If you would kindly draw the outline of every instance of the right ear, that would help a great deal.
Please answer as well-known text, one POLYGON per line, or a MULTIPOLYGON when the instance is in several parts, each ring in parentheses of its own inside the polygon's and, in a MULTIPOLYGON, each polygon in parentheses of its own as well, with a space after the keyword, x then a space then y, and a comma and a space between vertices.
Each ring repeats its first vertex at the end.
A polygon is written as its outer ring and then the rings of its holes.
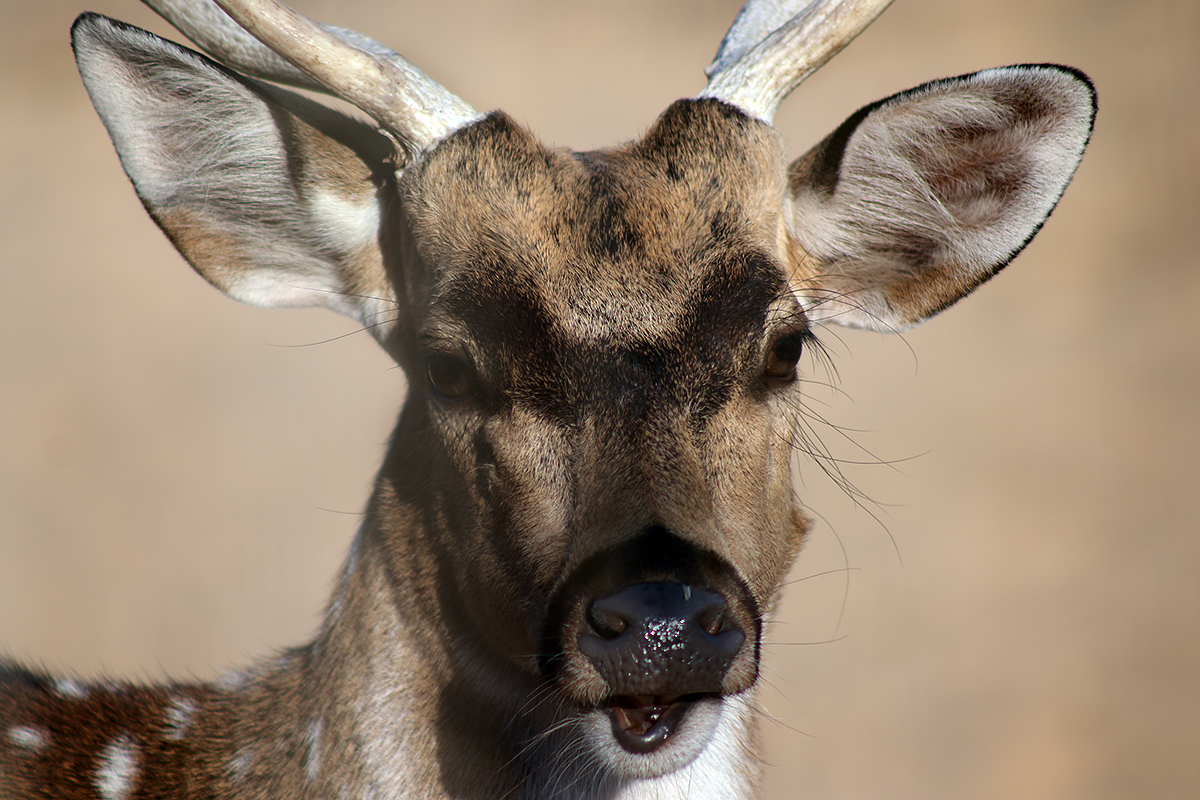
POLYGON ((1091 132, 1096 108, 1094 90, 1085 76, 1072 69, 1050 65, 1024 65, 994 69, 926 84, 862 109, 789 169, 792 286, 810 319, 889 332, 909 328, 956 302, 1004 267, 1037 232, 1054 207, 1078 165, 1091 132))
POLYGON ((85 86, 146 209, 197 272, 230 297, 260 307, 324 306, 356 319, 383 343, 395 321, 395 298, 383 266, 379 242, 383 192, 391 186, 390 143, 371 127, 292 93, 235 74, 202 55, 134 27, 98 15, 83 14, 72 28, 73 49, 85 86))

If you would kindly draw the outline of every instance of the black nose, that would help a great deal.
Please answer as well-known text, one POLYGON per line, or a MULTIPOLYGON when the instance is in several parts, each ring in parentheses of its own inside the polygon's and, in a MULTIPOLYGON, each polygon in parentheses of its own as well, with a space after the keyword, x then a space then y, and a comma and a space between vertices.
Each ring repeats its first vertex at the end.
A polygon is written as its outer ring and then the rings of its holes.
POLYGON ((704 588, 673 582, 635 583, 614 594, 593 601, 585 613, 586 622, 578 637, 578 648, 592 663, 614 696, 653 696, 673 698, 688 694, 721 692, 722 681, 747 636, 728 618, 726 602, 721 596, 704 588))

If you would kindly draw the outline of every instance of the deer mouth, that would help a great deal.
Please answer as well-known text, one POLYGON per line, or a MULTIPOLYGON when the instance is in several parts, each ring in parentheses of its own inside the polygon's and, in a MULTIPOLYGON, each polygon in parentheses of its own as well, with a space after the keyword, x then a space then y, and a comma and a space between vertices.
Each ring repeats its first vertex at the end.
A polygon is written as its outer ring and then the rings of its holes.
POLYGON ((644 754, 656 751, 670 740, 694 705, 709 694, 692 694, 671 698, 648 695, 630 695, 614 697, 605 707, 611 722, 613 736, 624 749, 635 754, 644 754))

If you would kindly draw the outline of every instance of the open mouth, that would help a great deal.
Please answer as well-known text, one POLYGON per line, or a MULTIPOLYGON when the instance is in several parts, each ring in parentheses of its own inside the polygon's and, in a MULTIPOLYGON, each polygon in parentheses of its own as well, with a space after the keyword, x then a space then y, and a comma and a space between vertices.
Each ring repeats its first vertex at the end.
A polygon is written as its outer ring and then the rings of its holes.
POLYGON ((689 694, 673 698, 648 695, 612 697, 607 705, 607 712, 611 720, 613 735, 623 748, 632 753, 643 754, 653 752, 666 743, 676 732, 692 707, 702 698, 714 696, 709 694, 689 694))

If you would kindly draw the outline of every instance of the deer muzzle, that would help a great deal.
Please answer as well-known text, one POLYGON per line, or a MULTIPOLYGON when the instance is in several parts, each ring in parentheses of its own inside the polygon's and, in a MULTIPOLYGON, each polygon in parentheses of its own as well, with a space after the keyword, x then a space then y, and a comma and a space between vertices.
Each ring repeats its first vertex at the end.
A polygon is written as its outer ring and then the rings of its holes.
POLYGON ((611 595, 596 600, 588 607, 576 645, 611 690, 609 704, 614 736, 625 749, 636 753, 649 752, 664 744, 697 698, 721 694, 725 677, 746 640, 746 634, 730 621, 724 599, 714 592, 684 583, 660 581, 634 584, 611 595))
POLYGON ((730 565, 658 528, 618 549, 593 557, 562 586, 554 600, 543 645, 542 673, 581 708, 608 714, 614 740, 629 754, 649 754, 660 749, 686 728, 696 706, 719 704, 724 697, 749 689, 757 678, 760 614, 752 595, 730 565))

